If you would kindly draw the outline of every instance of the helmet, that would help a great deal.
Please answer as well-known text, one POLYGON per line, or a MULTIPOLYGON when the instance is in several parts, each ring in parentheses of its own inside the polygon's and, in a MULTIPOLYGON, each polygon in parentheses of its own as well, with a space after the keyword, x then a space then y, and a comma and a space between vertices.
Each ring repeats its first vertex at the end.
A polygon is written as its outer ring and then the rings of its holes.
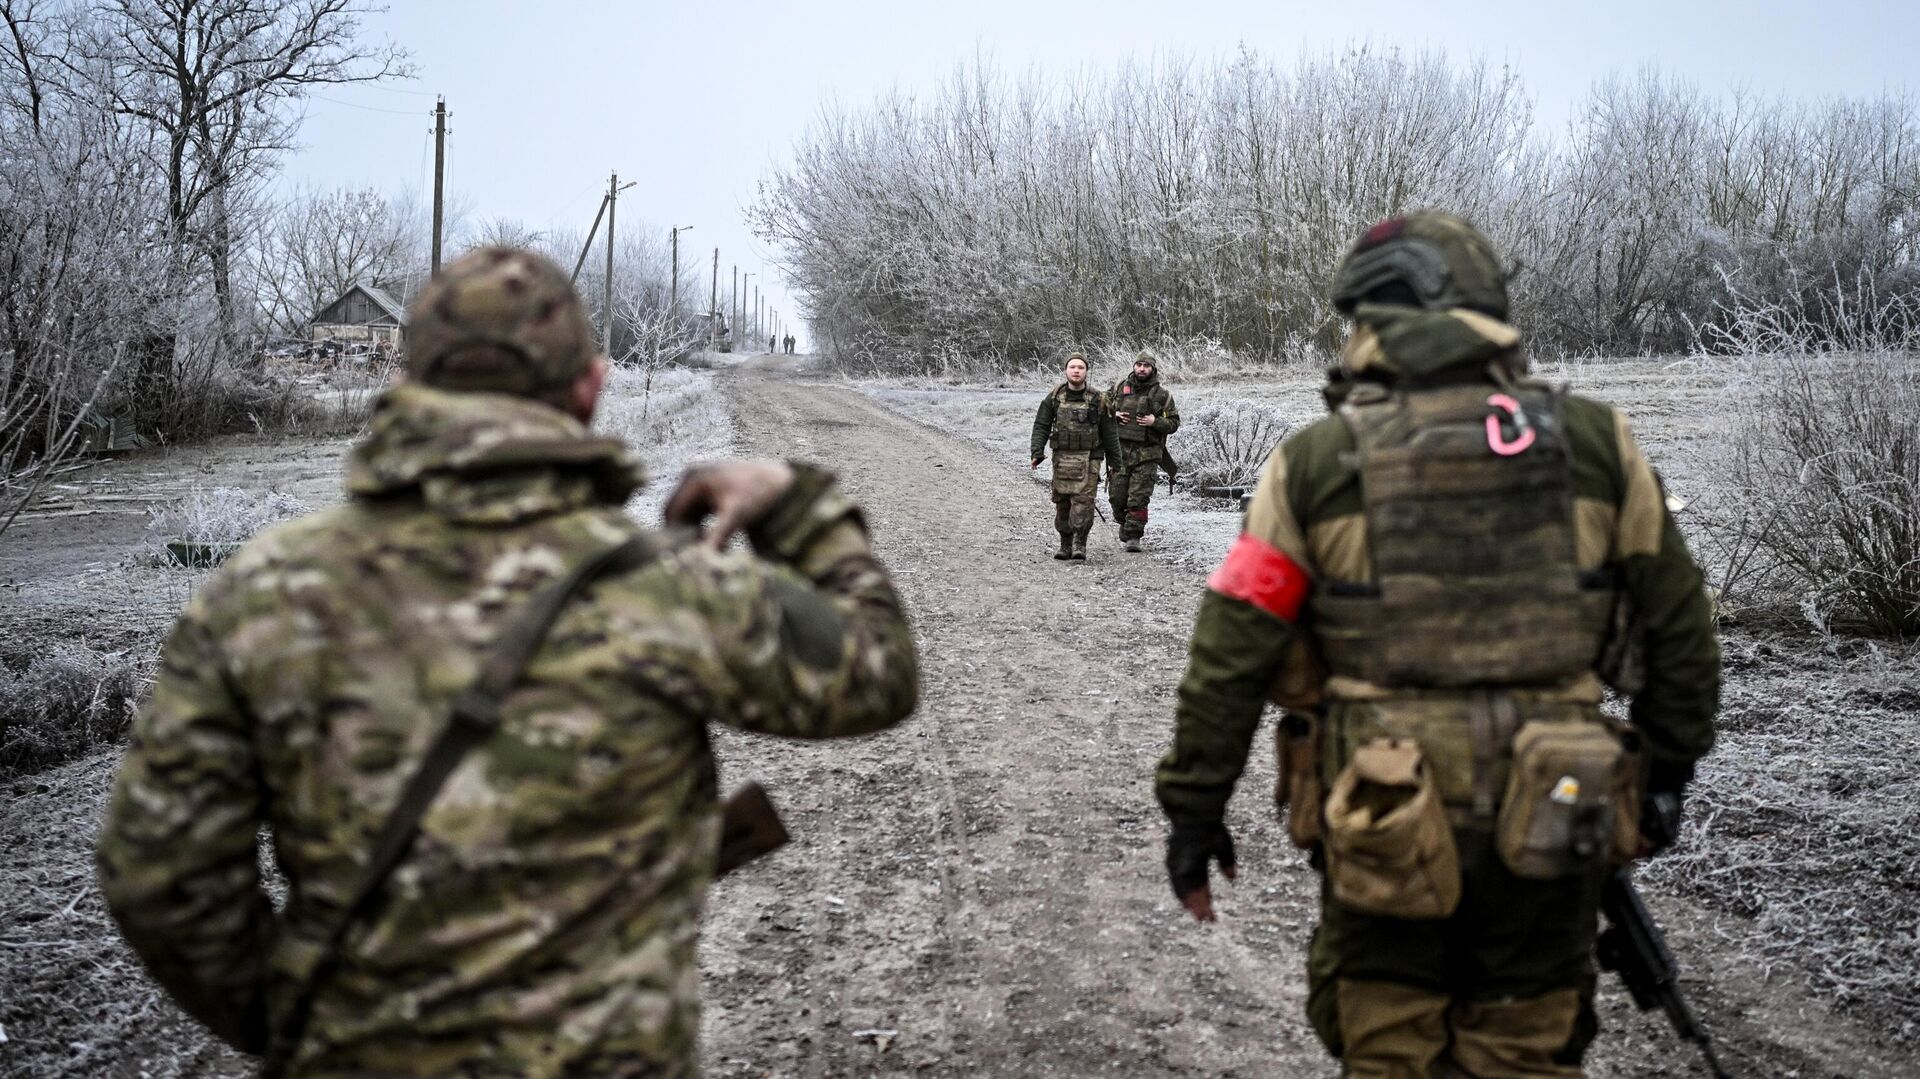
POLYGON ((1508 317, 1507 275, 1487 238, 1459 217, 1437 212, 1423 212, 1382 220, 1364 233, 1336 270, 1331 299, 1336 310, 1347 316, 1371 293, 1386 286, 1396 286, 1394 302, 1436 310, 1463 306, 1503 320, 1508 317))
POLYGON ((410 309, 406 332, 408 376, 422 384, 446 389, 496 392, 541 398, 572 383, 587 370, 594 354, 593 331, 566 272, 548 259, 521 249, 492 246, 474 250, 450 262, 423 290, 410 309))

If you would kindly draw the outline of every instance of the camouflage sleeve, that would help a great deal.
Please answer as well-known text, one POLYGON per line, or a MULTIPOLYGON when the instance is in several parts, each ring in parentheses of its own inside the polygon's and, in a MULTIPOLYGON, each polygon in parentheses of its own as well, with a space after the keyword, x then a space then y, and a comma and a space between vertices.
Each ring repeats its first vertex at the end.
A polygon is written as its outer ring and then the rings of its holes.
POLYGON ((1720 651, 1702 575, 1666 505, 1660 483, 1622 415, 1615 413, 1615 431, 1625 486, 1612 545, 1644 637, 1647 682, 1631 703, 1632 719, 1648 746, 1657 782, 1683 781, 1691 776, 1693 762, 1712 748, 1720 685, 1720 651))
POLYGON ((1039 460, 1043 458, 1056 416, 1058 406, 1053 394, 1049 393, 1039 405, 1031 432, 1029 460, 1039 460))
POLYGON ((259 1003, 274 915, 260 886, 256 837, 262 814, 262 790, 246 716, 226 684, 222 659, 208 624, 208 612, 218 594, 217 582, 202 589, 178 621, 162 652, 159 674, 122 763, 98 843, 97 868, 107 904, 127 940, 155 978, 187 1012, 234 1046, 257 1052, 265 1042, 265 1020, 259 1003))
POLYGON ((1199 608, 1189 648, 1189 663, 1178 688, 1173 744, 1160 763, 1156 775, 1156 796, 1173 823, 1210 823, 1220 821, 1244 768, 1269 690, 1286 657, 1295 619, 1309 587, 1300 528, 1288 503, 1284 453, 1273 453, 1258 485, 1246 529, 1210 581, 1199 608))
POLYGON ((763 560, 752 565, 764 579, 754 611, 722 635, 722 659, 741 688, 740 706, 722 720, 747 729, 802 738, 823 738, 869 733, 895 724, 912 712, 918 693, 917 660, 912 636, 888 574, 873 554, 862 514, 823 471, 797 464, 795 486, 748 536, 763 560))

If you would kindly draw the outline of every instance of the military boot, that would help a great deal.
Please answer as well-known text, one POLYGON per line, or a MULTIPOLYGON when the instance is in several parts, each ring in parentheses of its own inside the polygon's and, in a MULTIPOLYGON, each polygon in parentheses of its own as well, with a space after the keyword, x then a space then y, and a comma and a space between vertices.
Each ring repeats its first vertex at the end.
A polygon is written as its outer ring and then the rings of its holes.
POLYGON ((1066 560, 1074 557, 1072 542, 1074 536, 1071 532, 1063 530, 1059 532, 1059 547, 1053 556, 1056 560, 1066 560))
POLYGON ((1125 543, 1124 548, 1127 553, 1142 553, 1142 548, 1140 538, 1128 538, 1125 543))
POLYGON ((1076 531, 1072 537, 1071 558, 1083 561, 1087 559, 1086 547, 1088 538, 1092 526, 1087 526, 1076 531))

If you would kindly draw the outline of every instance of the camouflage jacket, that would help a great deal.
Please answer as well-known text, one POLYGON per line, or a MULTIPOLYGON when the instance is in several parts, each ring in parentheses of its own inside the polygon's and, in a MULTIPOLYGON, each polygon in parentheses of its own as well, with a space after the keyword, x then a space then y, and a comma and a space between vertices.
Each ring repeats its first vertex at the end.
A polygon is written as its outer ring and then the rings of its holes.
POLYGON ((1116 434, 1116 426, 1105 396, 1088 384, 1077 392, 1063 382, 1043 398, 1037 409, 1030 437, 1030 460, 1041 460, 1051 444, 1056 443, 1064 425, 1059 422, 1059 412, 1063 404, 1084 406, 1091 405, 1096 416, 1092 447, 1082 446, 1076 448, 1091 449, 1091 460, 1119 459, 1120 449, 1116 434))
POLYGON ((1106 396, 1109 412, 1126 412, 1134 416, 1150 414, 1157 418, 1152 428, 1121 424, 1117 429, 1121 452, 1118 462, 1125 469, 1144 462, 1158 462, 1163 458, 1166 439, 1179 429, 1181 419, 1173 397, 1156 374, 1143 382, 1130 374, 1115 384, 1106 396))
MULTIPOLYGON (((1382 694, 1381 688, 1337 677, 1323 684, 1300 684, 1324 674, 1312 660, 1311 596, 1323 589, 1365 589, 1374 576, 1353 433, 1339 416, 1328 416, 1292 434, 1268 460, 1248 511, 1243 538, 1275 551, 1307 576, 1296 586, 1278 578, 1260 583, 1266 606, 1239 597, 1224 571, 1212 577, 1197 614, 1186 672, 1179 686, 1173 744, 1159 765, 1156 790, 1164 811, 1174 822, 1207 823, 1222 820, 1270 692, 1293 698, 1363 699, 1382 694)), ((1581 572, 1612 574, 1641 619, 1645 650, 1644 686, 1632 697, 1631 714, 1658 778, 1682 782, 1713 742, 1720 681, 1718 644, 1701 575, 1664 503, 1658 479, 1620 412, 1596 401, 1568 394, 1560 399, 1569 450, 1576 559, 1581 572)), ((1514 328, 1468 310, 1443 314, 1363 307, 1328 400, 1335 404, 1358 383, 1395 375, 1396 354, 1420 349, 1419 362, 1467 376, 1501 352, 1520 348, 1514 328)), ((1604 690, 1591 672, 1541 692, 1561 701, 1598 706, 1604 690)))
MULTIPOLYGON (((707 721, 807 739, 860 734, 891 726, 913 708, 918 684, 913 644, 888 576, 872 556, 860 514, 822 473, 802 467, 794 488, 750 536, 761 558, 683 544, 637 570, 601 579, 566 608, 503 706, 502 726, 449 776, 368 922, 348 938, 341 970, 318 995, 292 1070, 295 1075, 687 1075, 697 1071, 696 924, 717 853, 717 780, 707 721)), ((387 393, 349 467, 350 502, 259 536, 197 590, 163 650, 161 672, 123 762, 97 854, 105 894, 128 940, 179 1003, 227 1040, 256 1052, 359 876, 373 838, 506 616, 579 559, 638 531, 621 508, 641 476, 619 442, 597 438, 557 410, 519 398, 402 386, 387 393), (290 888, 284 914, 276 916, 260 880, 255 837, 264 823, 290 888)))

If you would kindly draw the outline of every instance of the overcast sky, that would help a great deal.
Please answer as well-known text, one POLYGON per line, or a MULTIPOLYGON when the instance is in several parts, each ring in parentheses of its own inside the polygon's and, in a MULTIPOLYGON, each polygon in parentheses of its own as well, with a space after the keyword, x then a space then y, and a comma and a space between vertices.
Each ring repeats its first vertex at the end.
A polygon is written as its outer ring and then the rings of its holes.
MULTIPOLYGON (((1227 56, 1241 44, 1283 59, 1360 43, 1442 50, 1512 64, 1536 97, 1540 125, 1559 129, 1593 81, 1651 63, 1716 90, 1737 86, 1806 96, 1863 95, 1912 87, 1920 8, 1916 0, 1829 0, 1820 3, 1623 0, 1591 5, 1497 0, 1350 0, 1309 4, 1218 0, 968 0, 960 3, 740 2, 621 3, 614 0, 394 0, 367 27, 412 49, 419 78, 385 87, 329 88, 309 103, 301 150, 287 165, 289 182, 430 192, 432 96, 444 93, 452 114, 447 185, 481 219, 516 217, 536 227, 588 227, 611 170, 637 183, 620 201, 620 222, 694 226, 682 241, 683 273, 704 277, 714 246, 721 248, 722 292, 730 265, 758 272, 771 257, 744 226, 742 209, 828 99, 856 105, 889 88, 927 87, 982 51, 1008 74, 1109 67, 1126 56, 1227 56)), ((796 310, 777 277, 768 282, 772 308, 796 310)))

